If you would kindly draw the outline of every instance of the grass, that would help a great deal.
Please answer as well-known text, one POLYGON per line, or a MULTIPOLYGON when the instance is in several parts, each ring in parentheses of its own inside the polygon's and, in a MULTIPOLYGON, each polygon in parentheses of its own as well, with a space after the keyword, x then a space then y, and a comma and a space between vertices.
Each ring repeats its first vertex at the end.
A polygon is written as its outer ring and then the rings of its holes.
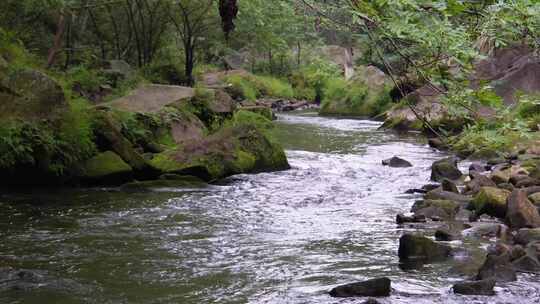
POLYGON ((283 80, 269 76, 250 75, 234 75, 227 77, 226 81, 232 86, 233 94, 249 101, 254 101, 257 99, 262 97, 293 98, 295 94, 291 85, 283 80))

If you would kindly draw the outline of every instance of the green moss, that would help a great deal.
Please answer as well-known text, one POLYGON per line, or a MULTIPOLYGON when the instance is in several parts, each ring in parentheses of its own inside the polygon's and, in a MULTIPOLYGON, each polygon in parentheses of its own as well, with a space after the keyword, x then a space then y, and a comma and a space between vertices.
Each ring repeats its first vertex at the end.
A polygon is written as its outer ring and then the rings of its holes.
POLYGON ((245 152, 241 150, 237 150, 236 154, 236 158, 233 163, 233 165, 236 171, 246 173, 244 172, 248 172, 255 166, 257 159, 256 161, 256 157, 249 153, 245 152))
POLYGON ((97 180, 109 177, 110 176, 122 174, 130 174, 132 168, 126 163, 115 153, 111 151, 106 151, 108 152, 101 153, 97 155, 85 162, 84 167, 84 177, 97 180))
POLYGON ((294 90, 290 84, 280 79, 268 76, 263 76, 248 74, 244 75, 233 75, 226 78, 226 80, 232 87, 233 97, 237 97, 251 101, 253 101, 261 97, 269 97, 290 98, 294 98, 294 90))
POLYGON ((469 207, 470 209, 474 210, 479 214, 483 214, 485 213, 489 215, 501 218, 504 218, 506 214, 506 202, 510 192, 506 190, 490 187, 482 187, 478 194, 474 198, 469 207))

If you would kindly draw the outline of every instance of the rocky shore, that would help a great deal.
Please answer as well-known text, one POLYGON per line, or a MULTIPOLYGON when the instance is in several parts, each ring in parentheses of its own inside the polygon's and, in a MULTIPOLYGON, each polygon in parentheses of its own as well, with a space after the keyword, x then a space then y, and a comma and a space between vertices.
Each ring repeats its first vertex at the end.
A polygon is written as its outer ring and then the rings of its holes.
MULTIPOLYGON (((421 199, 416 201, 408 214, 398 214, 395 221, 399 227, 414 229, 414 233, 404 233, 400 238, 397 253, 401 266, 404 271, 447 260, 461 258, 472 255, 464 245, 464 241, 471 240, 484 244, 482 258, 468 260, 469 271, 461 273, 462 281, 448 287, 456 294, 487 296, 495 295, 494 287, 518 280, 518 273, 540 274, 540 155, 523 150, 516 154, 480 162, 472 162, 464 174, 459 168, 459 158, 451 157, 434 162, 431 169, 431 183, 406 192, 421 194, 421 199)), ((331 296, 349 296, 372 297, 389 296, 391 292, 385 292, 391 281, 385 277, 364 282, 359 282, 338 287, 330 292, 331 296), (382 280, 388 284, 373 284, 382 280)), ((382 164, 400 168, 406 167, 405 161, 396 157, 389 160, 384 160, 382 164)), ((365 303, 377 303, 372 298, 365 303)))

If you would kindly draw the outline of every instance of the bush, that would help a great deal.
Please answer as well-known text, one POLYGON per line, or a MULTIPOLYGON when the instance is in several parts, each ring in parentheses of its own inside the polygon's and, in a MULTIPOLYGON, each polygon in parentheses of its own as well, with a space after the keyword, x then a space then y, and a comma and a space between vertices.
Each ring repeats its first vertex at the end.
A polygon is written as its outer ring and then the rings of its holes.
POLYGON ((69 88, 78 88, 82 90, 87 92, 91 92, 98 91, 101 85, 106 82, 105 78, 100 75, 96 70, 91 70, 84 66, 79 66, 72 68, 67 72, 66 79, 69 83, 69 88))

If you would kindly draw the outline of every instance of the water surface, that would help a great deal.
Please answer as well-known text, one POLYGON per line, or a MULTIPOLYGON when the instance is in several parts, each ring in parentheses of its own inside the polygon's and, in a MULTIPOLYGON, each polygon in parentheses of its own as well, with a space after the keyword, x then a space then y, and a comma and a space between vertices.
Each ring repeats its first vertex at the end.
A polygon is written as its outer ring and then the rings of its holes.
POLYGON ((428 147, 420 136, 402 136, 378 130, 379 122, 318 117, 311 113, 280 115, 276 137, 286 149, 292 169, 281 172, 234 176, 221 183, 202 189, 164 189, 156 193, 126 194, 111 189, 42 191, 31 193, 6 193, 0 196, 0 278, 11 278, 22 269, 28 273, 20 283, 0 281, 0 303, 180 303, 185 304, 220 303, 362 303, 364 299, 331 299, 326 292, 338 284, 383 276, 392 278, 394 291, 391 298, 380 300, 385 303, 539 303, 540 284, 535 276, 521 276, 520 281, 497 288, 497 297, 465 297, 453 295, 449 287, 463 276, 448 272, 456 262, 431 265, 411 271, 401 270, 397 257, 398 240, 404 230, 394 224, 395 215, 409 210, 416 197, 402 194, 408 189, 428 183, 430 163, 444 156, 428 147), (413 162, 414 168, 396 169, 380 166, 381 160, 396 155, 413 162))

